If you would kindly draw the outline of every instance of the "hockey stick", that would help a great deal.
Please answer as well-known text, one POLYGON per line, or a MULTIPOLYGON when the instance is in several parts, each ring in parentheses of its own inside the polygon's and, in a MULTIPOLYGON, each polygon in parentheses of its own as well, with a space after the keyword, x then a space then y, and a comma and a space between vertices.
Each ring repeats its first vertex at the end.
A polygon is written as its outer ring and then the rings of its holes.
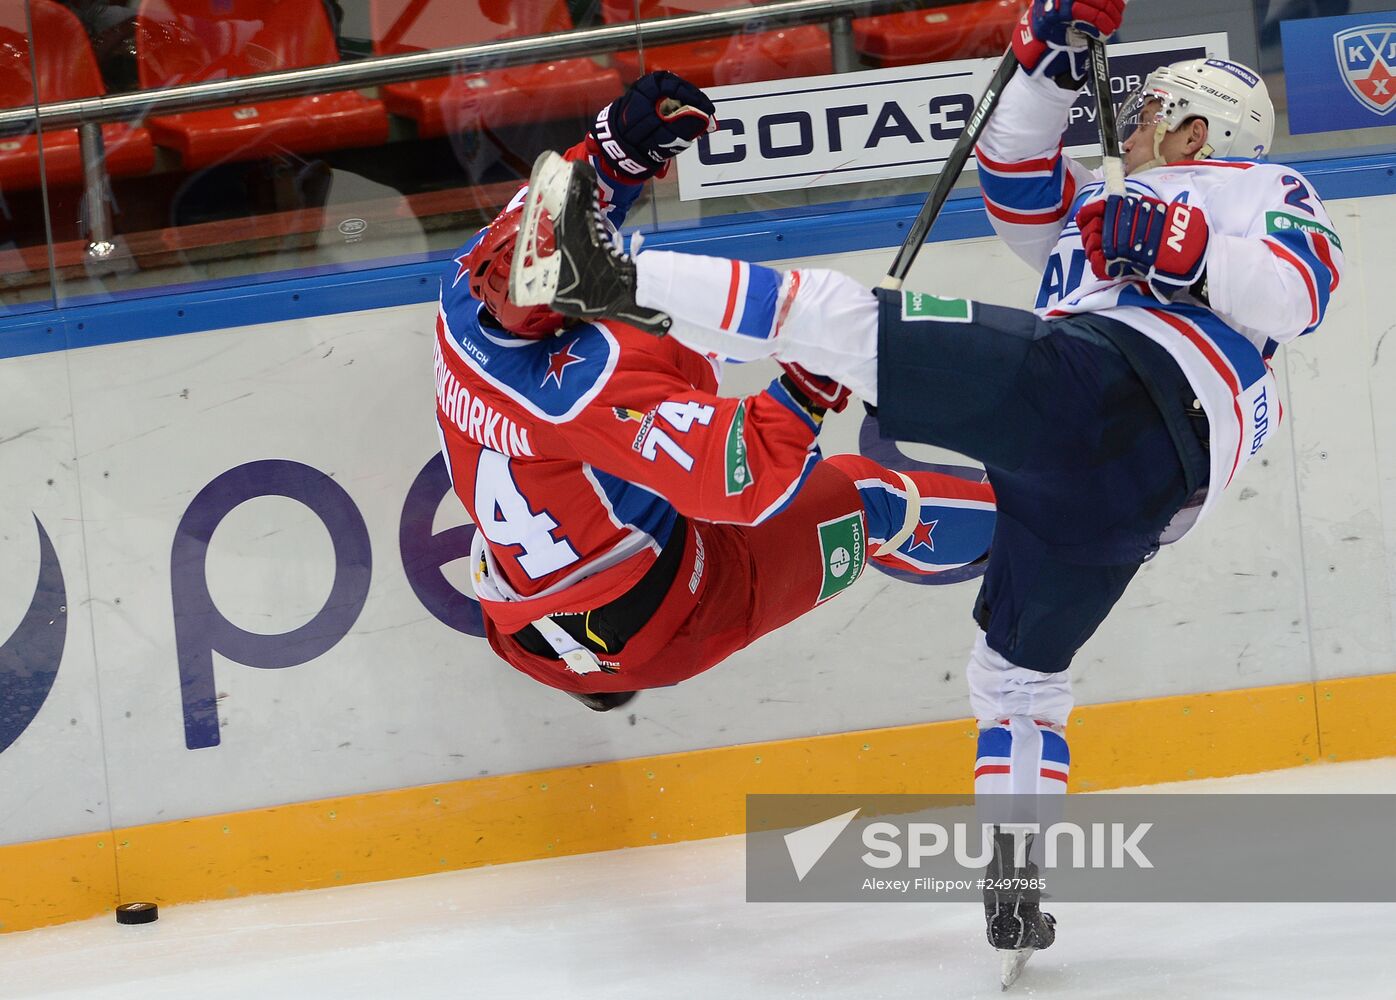
POLYGON ((900 289, 916 257, 951 190, 959 178, 969 157, 998 101, 1004 88, 1018 67, 1018 61, 1011 48, 1005 54, 978 103, 964 130, 954 146, 886 275, 879 283, 879 287, 894 290, 900 289))
POLYGON ((1111 95, 1110 77, 1105 40, 1091 37, 1087 41, 1089 53, 1091 87, 1096 105, 1097 119, 1102 149, 1102 168, 1105 185, 1105 192, 1109 195, 1122 195, 1126 193, 1125 177, 1118 133, 1115 109, 1111 95))

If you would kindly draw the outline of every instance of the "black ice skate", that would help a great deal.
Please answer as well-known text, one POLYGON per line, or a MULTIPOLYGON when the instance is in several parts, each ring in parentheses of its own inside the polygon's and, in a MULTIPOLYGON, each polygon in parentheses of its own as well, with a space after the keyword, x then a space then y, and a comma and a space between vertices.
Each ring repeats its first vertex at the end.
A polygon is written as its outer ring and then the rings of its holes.
POLYGON ((1055 941, 1055 921, 1051 914, 1040 911, 1041 892, 1038 867, 1029 860, 1024 866, 1015 866, 1013 857, 1014 839, 1010 834, 996 832, 994 836, 994 856, 986 870, 986 881, 983 893, 988 941, 1001 955, 1001 987, 1006 990, 1015 982, 1027 961, 1035 951, 1048 947, 1055 941))
POLYGON ((518 306, 545 305, 565 315, 583 319, 613 319, 661 336, 673 323, 664 312, 639 306, 635 300, 636 275, 634 262, 614 247, 609 226, 601 213, 595 172, 588 162, 568 162, 554 152, 545 152, 536 160, 530 179, 519 235, 519 244, 510 274, 509 298, 518 306), (551 242, 544 226, 551 221, 551 242), (545 253, 549 241, 554 249, 545 253))

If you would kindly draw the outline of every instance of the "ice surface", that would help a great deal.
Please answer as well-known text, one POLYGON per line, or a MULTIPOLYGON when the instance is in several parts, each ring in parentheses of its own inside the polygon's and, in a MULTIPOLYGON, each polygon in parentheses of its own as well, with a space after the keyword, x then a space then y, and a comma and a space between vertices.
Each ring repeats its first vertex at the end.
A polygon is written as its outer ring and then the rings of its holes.
MULTIPOLYGON (((119 927, 110 916, 53 928, 0 936, 0 998, 272 999, 277 998, 528 998, 532 1000, 753 1000, 1000 997, 997 960, 984 943, 980 908, 963 904, 745 904, 742 842, 737 837, 443 874, 388 883, 163 908, 157 924, 119 927)), ((1389 959, 1396 936, 1396 905, 1196 905, 1056 904, 1058 944, 1036 955, 1009 996, 1112 1000, 1211 998, 1394 998, 1389 959)), ((1396 759, 1309 767, 1251 776, 1158 786, 1148 791, 1396 792, 1396 759)))

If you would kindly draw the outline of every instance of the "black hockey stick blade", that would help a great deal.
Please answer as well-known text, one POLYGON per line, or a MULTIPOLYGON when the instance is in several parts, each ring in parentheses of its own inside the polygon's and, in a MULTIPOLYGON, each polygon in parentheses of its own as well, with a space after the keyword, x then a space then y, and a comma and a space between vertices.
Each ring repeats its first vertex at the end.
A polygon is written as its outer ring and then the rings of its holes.
POLYGON ((999 100, 1005 86, 1018 68, 1018 61, 1011 48, 1005 54, 935 181, 884 279, 879 283, 879 287, 895 290, 900 289, 948 196, 961 174, 973 149, 999 100))

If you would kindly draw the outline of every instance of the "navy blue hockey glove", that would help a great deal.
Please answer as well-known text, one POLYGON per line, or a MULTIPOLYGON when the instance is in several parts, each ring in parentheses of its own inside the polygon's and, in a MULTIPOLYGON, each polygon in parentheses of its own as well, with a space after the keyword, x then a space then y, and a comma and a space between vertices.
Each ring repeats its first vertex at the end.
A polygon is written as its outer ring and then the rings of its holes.
POLYGON ((1021 18, 1013 39, 1013 50, 1022 68, 1034 77, 1046 77, 1072 89, 1079 88, 1089 74, 1088 52, 1084 36, 1106 39, 1119 28, 1124 13, 1124 0, 1034 0, 1021 18))
POLYGON ((587 136, 588 151, 596 156, 612 179, 636 183, 664 174, 671 159, 689 146, 700 136, 716 128, 715 107, 703 91, 673 73, 661 70, 649 73, 636 80, 622 96, 601 110, 587 136))
POLYGON ((1147 280, 1156 294, 1165 301, 1200 280, 1205 269, 1209 240, 1209 226, 1203 210, 1182 202, 1166 202, 1148 196, 1128 194, 1087 202, 1077 213, 1076 220, 1080 228, 1083 246, 1095 274, 1102 279, 1137 277, 1147 280))

